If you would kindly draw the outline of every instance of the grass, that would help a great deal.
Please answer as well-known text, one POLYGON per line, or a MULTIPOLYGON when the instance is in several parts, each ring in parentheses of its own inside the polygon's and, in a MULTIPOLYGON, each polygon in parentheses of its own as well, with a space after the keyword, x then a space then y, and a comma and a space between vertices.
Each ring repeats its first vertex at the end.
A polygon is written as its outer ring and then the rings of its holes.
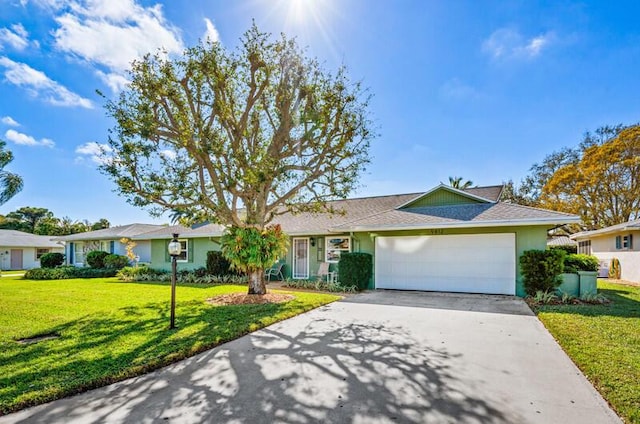
POLYGON ((147 372, 192 355, 255 330, 338 299, 335 295, 296 292, 294 300, 281 304, 213 306, 205 302, 207 298, 220 294, 246 291, 246 286, 223 286, 181 285, 177 287, 176 330, 168 330, 170 287, 165 283, 123 283, 113 278, 84 280, 30 281, 15 277, 4 277, 0 284, 0 415, 97 387, 147 372), (58 334, 59 338, 28 344, 20 344, 15 340, 51 333, 58 334))
POLYGON ((598 285, 599 291, 613 302, 607 305, 559 305, 538 307, 536 311, 540 319, 566 352, 616 411, 627 422, 640 424, 640 287, 611 284, 599 279, 598 285))

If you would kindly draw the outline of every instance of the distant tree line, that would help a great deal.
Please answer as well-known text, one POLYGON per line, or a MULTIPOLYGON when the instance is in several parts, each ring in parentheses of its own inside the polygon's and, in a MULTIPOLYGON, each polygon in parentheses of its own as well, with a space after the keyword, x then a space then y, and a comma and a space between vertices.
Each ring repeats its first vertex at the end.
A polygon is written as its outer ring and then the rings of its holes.
POLYGON ((565 147, 546 156, 541 163, 535 163, 530 169, 529 174, 517 185, 511 180, 506 183, 502 201, 565 212, 579 215, 583 222, 582 226, 570 229, 570 233, 577 230, 592 230, 621 223, 640 218, 640 123, 629 126, 618 125, 600 127, 594 133, 587 132, 582 141, 575 147, 565 147))
POLYGON ((60 236, 109 228, 110 224, 108 220, 104 218, 92 223, 87 220, 73 220, 68 217, 57 218, 52 212, 45 208, 33 207, 23 207, 4 215, 0 215, 0 229, 9 229, 21 231, 34 234, 43 235, 60 236))

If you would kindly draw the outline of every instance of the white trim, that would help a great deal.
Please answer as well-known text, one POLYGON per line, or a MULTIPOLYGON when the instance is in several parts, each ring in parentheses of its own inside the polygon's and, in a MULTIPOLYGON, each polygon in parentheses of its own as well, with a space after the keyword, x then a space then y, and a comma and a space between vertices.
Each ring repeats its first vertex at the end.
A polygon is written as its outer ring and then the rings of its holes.
POLYGON ((294 237, 292 240, 292 250, 291 248, 292 256, 292 279, 309 279, 310 273, 310 237, 294 237), (300 275, 296 275, 296 266, 297 262, 296 257, 296 241, 301 240, 306 241, 306 275, 302 276, 300 275))
POLYGON ((179 238, 178 241, 179 242, 182 244, 182 242, 185 242, 186 247, 183 251, 182 249, 181 252, 182 255, 182 251, 186 252, 185 253, 185 259, 176 259, 176 262, 181 263, 185 263, 189 261, 189 239, 183 239, 179 238))
POLYGON ((340 235, 336 234, 336 235, 327 236, 323 239, 325 239, 325 246, 324 258, 325 262, 330 263, 338 263, 338 260, 331 260, 328 258, 329 250, 333 251, 348 252, 352 252, 352 237, 349 235, 340 235), (329 240, 333 238, 338 239, 348 239, 349 243, 348 249, 329 249, 329 240))
POLYGON ((370 226, 355 226, 347 228, 336 228, 334 232, 340 232, 387 231, 409 230, 432 229, 461 228, 470 228, 477 227, 481 228, 488 227, 492 227, 542 225, 553 225, 573 223, 577 223, 581 220, 577 217, 575 218, 565 218, 551 219, 547 218, 520 220, 479 221, 475 222, 449 223, 417 224, 384 226, 386 225, 370 226))
POLYGON ((456 194, 459 194, 470 199, 479 200, 485 203, 496 203, 496 202, 486 198, 469 193, 459 189, 454 188, 450 186, 440 183, 439 185, 433 188, 409 201, 404 203, 394 209, 401 209, 414 202, 440 189, 445 189, 456 194))

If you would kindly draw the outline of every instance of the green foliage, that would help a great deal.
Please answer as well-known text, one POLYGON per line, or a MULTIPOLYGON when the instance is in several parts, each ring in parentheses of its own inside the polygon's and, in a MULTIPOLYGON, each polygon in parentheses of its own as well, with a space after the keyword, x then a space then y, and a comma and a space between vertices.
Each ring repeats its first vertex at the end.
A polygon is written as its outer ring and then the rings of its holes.
POLYGON ((288 245, 288 237, 281 229, 280 225, 273 225, 268 227, 261 231, 254 227, 229 227, 221 238, 222 252, 224 256, 231 263, 231 268, 244 273, 249 273, 257 271, 261 271, 269 267, 278 260, 278 258, 286 254, 288 245))
POLYGON ((608 298, 601 294, 594 292, 590 293, 586 293, 579 297, 582 302, 593 304, 603 304, 608 303, 610 302, 608 298))
POLYGON ((125 256, 121 255, 113 254, 109 254, 104 257, 104 264, 105 268, 117 270, 129 265, 129 258, 125 256))
POLYGON ((24 278, 30 280, 56 280, 80 278, 98 278, 113 277, 116 273, 116 269, 102 269, 86 268, 70 266, 61 266, 56 268, 36 268, 29 270, 25 273, 24 278))
POLYGON ((621 267, 619 259, 615 258, 612 258, 610 262, 609 271, 609 278, 616 279, 620 279, 621 277, 621 267))
POLYGON ((221 251, 208 251, 207 254, 206 269, 209 274, 221 276, 226 275, 233 273, 230 268, 231 266, 230 262, 225 258, 221 251))
POLYGON ((212 297, 247 291, 242 286, 182 286, 178 288, 176 308, 177 329, 170 331, 168 312, 169 284, 128 284, 112 279, 49 281, 31 282, 4 276, 0 289, 0 373, 3 383, 0 392, 0 415, 143 374, 207 350, 256 330, 336 300, 338 295, 296 292, 294 300, 281 304, 213 306, 205 301, 212 297), (20 345, 15 340, 57 331, 62 337, 44 342, 20 345))
POLYGON ((21 177, 16 174, 3 170, 13 159, 13 155, 11 151, 6 148, 6 142, 1 140, 0 141, 0 205, 4 204, 22 190, 23 186, 23 181, 21 177))
POLYGON ((105 258, 110 254, 107 252, 98 250, 94 250, 87 253, 86 257, 86 261, 88 265, 92 268, 105 268, 105 258))
POLYGON ((533 300, 535 303, 542 304, 548 304, 557 303, 558 299, 558 298, 554 293, 540 290, 537 290, 533 296, 533 300))
POLYGON ((537 291, 548 292, 552 291, 561 284, 560 275, 563 271, 564 252, 559 250, 528 250, 523 253, 519 260, 524 281, 524 285, 526 293, 531 296, 535 295, 537 291))
MULTIPOLYGON (((22 207, 7 214, 4 221, 0 224, 0 228, 5 229, 11 229, 41 235, 61 236, 89 231, 93 229, 92 225, 87 221, 74 221, 68 217, 58 218, 54 216, 52 212, 45 208, 35 207, 22 207)), ((106 219, 101 219, 95 225, 104 228, 105 224, 108 228, 109 223, 106 219)))
POLYGON ((462 190, 469 188, 473 185, 473 182, 470 180, 463 181, 463 177, 451 177, 450 175, 449 180, 449 185, 453 188, 457 189, 462 190))
POLYGON ((598 271, 599 265, 599 260, 594 256, 583 254, 572 254, 564 256, 564 273, 575 273, 578 271, 598 271))
POLYGON ((340 283, 346 286, 356 286, 360 290, 366 289, 372 276, 373 262, 372 257, 373 256, 367 253, 351 252, 345 252, 341 254, 338 267, 339 273, 338 279, 340 283))
POLYGON ((64 263, 64 254, 55 252, 51 252, 53 253, 49 253, 43 254, 40 258, 40 264, 42 268, 54 268, 59 266, 64 263))
POLYGON ((358 287, 354 285, 349 286, 334 282, 329 282, 322 280, 311 280, 291 279, 287 279, 283 285, 285 287, 300 289, 321 291, 343 293, 355 293, 358 291, 358 287))
MULTIPOLYGON (((190 271, 182 270, 177 273, 177 283, 182 284, 227 284, 246 285, 248 281, 248 277, 231 274, 221 275, 214 275, 207 272, 206 268, 200 268, 190 271)), ((150 281, 161 282, 167 282, 171 281, 171 273, 167 271, 154 269, 146 267, 125 267, 118 271, 116 277, 122 281, 133 282, 131 281, 144 282, 150 281)))
POLYGON ((573 245, 561 245, 557 246, 549 246, 548 249, 555 249, 564 251, 567 255, 573 254, 577 254, 577 246, 573 245))

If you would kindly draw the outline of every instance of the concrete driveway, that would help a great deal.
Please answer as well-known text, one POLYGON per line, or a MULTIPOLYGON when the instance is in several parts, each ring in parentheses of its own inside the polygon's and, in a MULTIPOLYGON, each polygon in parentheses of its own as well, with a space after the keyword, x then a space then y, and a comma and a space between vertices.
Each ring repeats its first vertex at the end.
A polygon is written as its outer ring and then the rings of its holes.
POLYGON ((157 423, 273 423, 399 423, 614 423, 620 421, 521 300, 513 297, 380 291, 360 294, 277 324, 153 373, 0 418, 0 423, 157 423))

